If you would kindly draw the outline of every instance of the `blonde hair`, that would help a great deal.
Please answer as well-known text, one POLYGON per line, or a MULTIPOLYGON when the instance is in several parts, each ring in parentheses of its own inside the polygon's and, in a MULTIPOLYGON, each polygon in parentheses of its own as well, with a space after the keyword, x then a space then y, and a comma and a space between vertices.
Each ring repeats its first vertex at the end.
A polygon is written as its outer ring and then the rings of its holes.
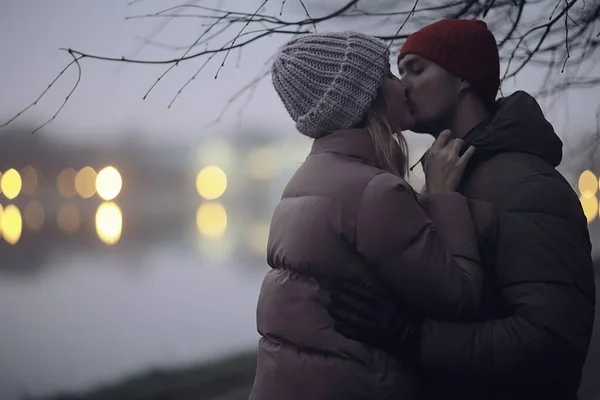
POLYGON ((388 101, 381 91, 373 103, 365 121, 365 127, 369 133, 374 144, 377 156, 381 166, 385 170, 404 179, 407 177, 409 171, 408 160, 408 148, 406 140, 404 136, 400 130, 393 126, 389 113, 388 101))

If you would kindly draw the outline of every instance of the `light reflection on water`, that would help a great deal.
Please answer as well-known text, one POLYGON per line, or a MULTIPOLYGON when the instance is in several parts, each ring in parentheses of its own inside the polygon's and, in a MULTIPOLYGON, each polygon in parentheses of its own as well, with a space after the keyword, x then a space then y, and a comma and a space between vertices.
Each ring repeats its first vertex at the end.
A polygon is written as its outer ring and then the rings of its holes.
POLYGON ((229 353, 250 348, 256 344, 255 305, 264 270, 228 262, 201 261, 193 248, 164 243, 162 247, 131 248, 126 251, 104 251, 100 254, 70 253, 66 255, 50 254, 45 266, 33 276, 12 276, 0 274, 0 357, 2 364, 0 375, 0 398, 8 400, 24 393, 35 395, 47 394, 57 390, 77 390, 106 381, 111 381, 145 369, 200 362, 229 353))

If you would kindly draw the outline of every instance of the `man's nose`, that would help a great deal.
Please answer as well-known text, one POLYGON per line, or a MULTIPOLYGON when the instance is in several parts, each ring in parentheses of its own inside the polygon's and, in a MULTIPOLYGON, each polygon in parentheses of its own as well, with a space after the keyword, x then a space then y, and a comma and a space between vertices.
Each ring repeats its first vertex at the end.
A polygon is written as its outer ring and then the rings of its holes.
POLYGON ((407 91, 410 87, 410 84, 409 79, 407 79, 405 74, 400 77, 400 81, 401 83, 405 88, 407 91))
POLYGON ((400 82, 404 89, 404 93, 406 97, 408 97, 410 92, 409 87, 408 87, 406 82, 402 80, 400 80, 400 82))

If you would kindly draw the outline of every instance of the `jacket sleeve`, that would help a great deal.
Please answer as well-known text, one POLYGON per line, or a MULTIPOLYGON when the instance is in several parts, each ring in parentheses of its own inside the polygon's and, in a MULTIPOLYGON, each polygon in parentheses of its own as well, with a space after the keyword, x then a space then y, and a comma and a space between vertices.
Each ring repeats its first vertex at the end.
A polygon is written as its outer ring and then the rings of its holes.
POLYGON ((454 319, 469 316, 476 312, 480 297, 481 281, 479 259, 473 225, 466 199, 457 193, 430 195, 423 199, 423 204, 430 212, 429 216, 407 183, 390 174, 381 174, 372 179, 363 194, 356 221, 356 245, 358 250, 386 283, 390 285, 396 294, 420 312, 441 319, 454 319))
POLYGON ((497 247, 494 264, 494 272, 500 294, 502 318, 479 323, 457 323, 429 320, 425 320, 421 341, 421 363, 426 370, 446 376, 475 377, 506 385, 535 385, 552 382, 577 382, 588 351, 594 318, 595 288, 591 250, 585 218, 578 200, 566 183, 556 184, 556 177, 542 177, 541 182, 524 183, 512 196, 510 203, 498 218, 497 247))

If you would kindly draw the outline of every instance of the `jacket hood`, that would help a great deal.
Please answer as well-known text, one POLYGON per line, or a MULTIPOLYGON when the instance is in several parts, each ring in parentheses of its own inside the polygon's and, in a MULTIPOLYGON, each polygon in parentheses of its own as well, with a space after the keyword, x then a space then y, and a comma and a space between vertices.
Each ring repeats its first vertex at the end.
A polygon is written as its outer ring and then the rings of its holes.
POLYGON ((476 164, 492 157, 497 154, 505 152, 519 152, 531 154, 543 159, 554 167, 558 166, 562 159, 562 150, 563 144, 560 138, 556 134, 552 125, 545 117, 537 101, 530 95, 523 91, 518 91, 513 94, 497 101, 495 114, 490 119, 479 125, 466 135, 464 139, 469 144, 475 146, 475 153, 470 164, 476 164))

